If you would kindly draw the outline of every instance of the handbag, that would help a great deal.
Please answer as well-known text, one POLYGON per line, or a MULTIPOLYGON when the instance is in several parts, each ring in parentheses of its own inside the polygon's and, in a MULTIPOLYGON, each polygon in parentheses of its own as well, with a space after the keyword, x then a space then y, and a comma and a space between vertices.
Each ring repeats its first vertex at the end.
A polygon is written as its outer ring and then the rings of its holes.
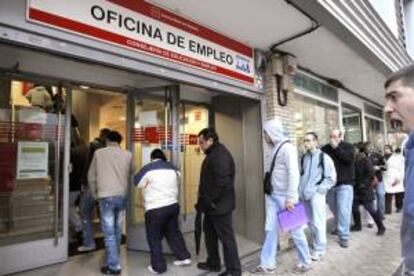
POLYGON ((274 156, 271 164, 270 171, 266 172, 265 175, 263 182, 264 192, 265 194, 270 195, 272 194, 273 190, 272 184, 271 182, 271 178, 275 164, 276 158, 278 153, 280 149, 284 144, 288 142, 289 141, 284 141, 278 148, 274 156))

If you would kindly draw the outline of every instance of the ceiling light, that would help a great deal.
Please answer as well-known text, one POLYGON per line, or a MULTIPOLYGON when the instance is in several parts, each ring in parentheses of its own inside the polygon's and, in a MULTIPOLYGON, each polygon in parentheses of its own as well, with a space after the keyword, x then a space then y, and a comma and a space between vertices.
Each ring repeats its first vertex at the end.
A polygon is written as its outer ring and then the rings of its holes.
POLYGON ((81 90, 82 89, 85 89, 86 90, 90 88, 89 86, 84 85, 80 85, 81 90))

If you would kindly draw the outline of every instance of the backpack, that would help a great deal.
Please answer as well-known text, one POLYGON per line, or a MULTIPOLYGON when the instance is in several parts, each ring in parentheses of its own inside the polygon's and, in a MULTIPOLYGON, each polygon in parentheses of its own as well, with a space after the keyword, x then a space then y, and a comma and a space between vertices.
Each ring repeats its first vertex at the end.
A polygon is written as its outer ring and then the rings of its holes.
MULTIPOLYGON (((320 180, 316 183, 316 186, 320 185, 323 181, 325 178, 325 171, 324 158, 324 154, 326 153, 320 152, 319 157, 319 167, 321 167, 322 171, 322 175, 320 180)), ((304 173, 304 169, 303 167, 304 163, 304 159, 305 155, 304 154, 301 158, 301 173, 300 171, 301 177, 304 173)))

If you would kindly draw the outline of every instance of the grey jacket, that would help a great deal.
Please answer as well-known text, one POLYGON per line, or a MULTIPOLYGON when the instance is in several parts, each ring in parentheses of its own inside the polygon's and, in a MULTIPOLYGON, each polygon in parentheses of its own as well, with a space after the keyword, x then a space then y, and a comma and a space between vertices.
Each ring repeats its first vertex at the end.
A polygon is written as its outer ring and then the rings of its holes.
POLYGON ((323 153, 320 149, 317 149, 313 152, 307 152, 303 157, 303 166, 300 170, 304 173, 301 175, 299 188, 300 198, 306 200, 310 200, 316 192, 322 194, 326 194, 328 190, 334 186, 336 182, 336 172, 334 164, 332 160, 328 155, 323 153), (320 154, 324 154, 323 158, 324 166, 324 177, 321 183, 317 184, 322 178, 322 168, 320 162, 320 154))

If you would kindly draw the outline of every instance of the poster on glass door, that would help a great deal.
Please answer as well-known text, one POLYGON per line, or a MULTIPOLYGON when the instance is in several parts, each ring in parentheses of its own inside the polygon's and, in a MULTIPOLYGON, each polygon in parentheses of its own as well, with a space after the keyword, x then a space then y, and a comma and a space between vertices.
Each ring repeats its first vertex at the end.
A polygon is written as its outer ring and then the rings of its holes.
POLYGON ((20 141, 18 143, 17 166, 17 179, 33 179, 46 178, 48 175, 48 142, 30 142, 20 141))

